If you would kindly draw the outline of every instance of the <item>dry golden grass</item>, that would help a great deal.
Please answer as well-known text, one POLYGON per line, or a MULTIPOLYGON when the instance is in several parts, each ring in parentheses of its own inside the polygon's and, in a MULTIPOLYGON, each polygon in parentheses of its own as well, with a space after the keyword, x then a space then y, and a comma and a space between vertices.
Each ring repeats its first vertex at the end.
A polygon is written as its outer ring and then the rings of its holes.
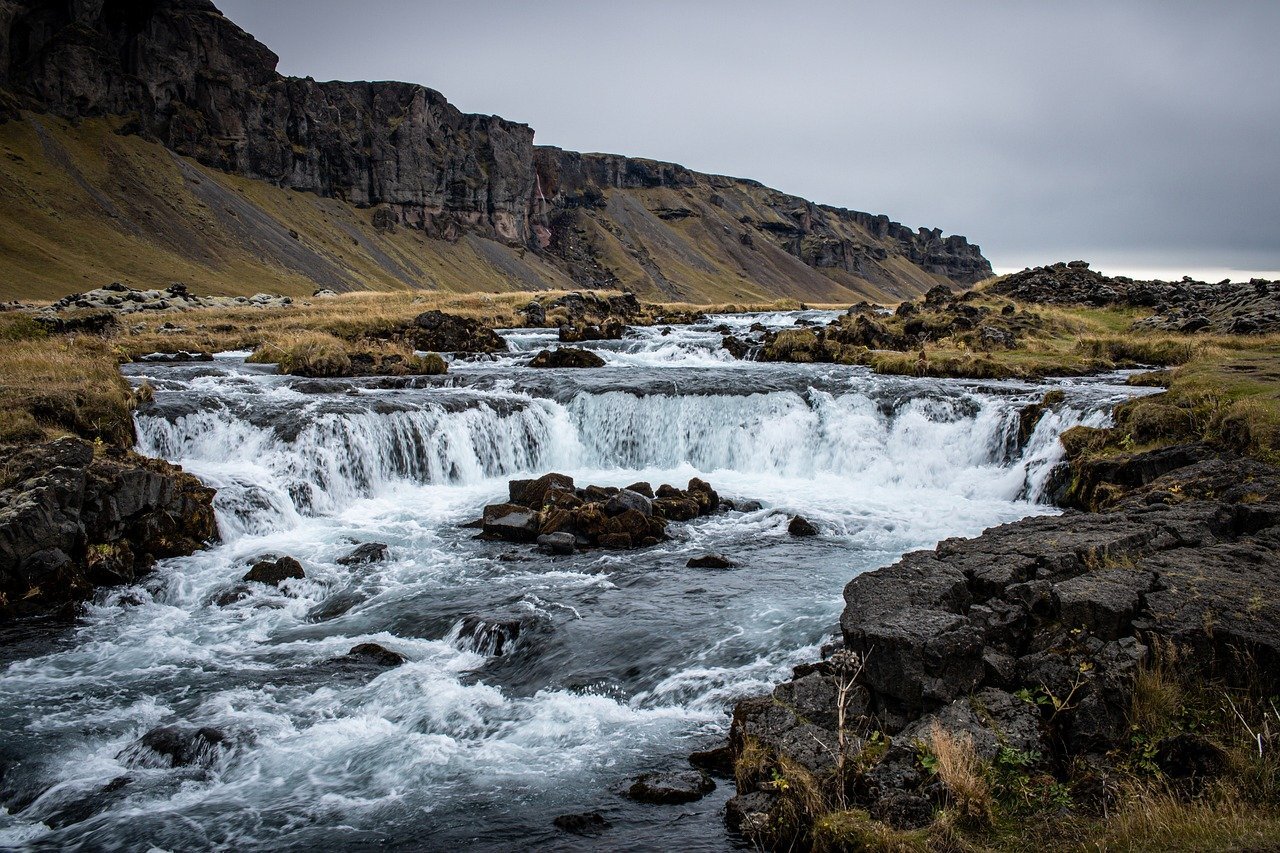
POLYGON ((976 829, 986 828, 992 824, 995 814, 994 799, 987 778, 987 770, 976 755, 971 737, 965 733, 958 734, 947 731, 935 722, 929 733, 929 749, 936 763, 936 773, 945 786, 958 819, 963 826, 976 829))
MULTIPOLYGON (((4 366, 0 373, 0 443, 19 443, 68 434, 73 434, 121 445, 131 444, 133 440, 132 410, 135 402, 133 393, 119 372, 117 355, 109 345, 97 338, 83 336, 37 337, 16 340, 7 336, 0 345, 4 366)), ((0 315, 0 328, 11 330, 8 316, 0 315)))
POLYGON ((1218 796, 1188 801, 1160 791, 1134 790, 1128 795, 1120 806, 1079 849, 1099 851, 1152 851, 1242 851, 1280 850, 1280 818, 1274 809, 1251 804, 1235 796, 1218 796))

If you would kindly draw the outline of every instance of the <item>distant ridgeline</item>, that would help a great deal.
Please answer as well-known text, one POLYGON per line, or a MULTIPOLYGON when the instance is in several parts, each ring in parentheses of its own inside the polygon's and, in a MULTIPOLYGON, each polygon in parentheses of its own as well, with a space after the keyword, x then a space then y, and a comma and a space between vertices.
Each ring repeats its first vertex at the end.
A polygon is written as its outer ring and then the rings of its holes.
POLYGON ((712 301, 788 297, 818 301, 907 299, 941 282, 969 284, 991 275, 991 265, 967 239, 927 229, 912 230, 882 216, 823 206, 741 179, 697 173, 674 164, 534 146, 532 128, 494 116, 463 114, 430 88, 398 82, 321 82, 278 75, 276 55, 221 14, 209 0, 0 0, 0 255, 0 297, 52 297, 114 278, 149 286, 180 279, 204 291, 299 293, 320 285, 337 289, 427 287, 455 290, 622 287, 653 299, 712 301))

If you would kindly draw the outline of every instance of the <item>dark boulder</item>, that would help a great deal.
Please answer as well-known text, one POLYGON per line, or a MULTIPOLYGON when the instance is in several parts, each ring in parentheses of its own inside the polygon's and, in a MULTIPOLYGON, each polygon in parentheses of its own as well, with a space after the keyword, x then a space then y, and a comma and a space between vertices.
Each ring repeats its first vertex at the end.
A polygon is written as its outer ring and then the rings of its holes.
POLYGON ((396 667, 408 661, 404 655, 391 651, 376 643, 363 643, 355 646, 347 653, 346 657, 354 661, 365 662, 382 667, 396 667))
POLYGON ((538 512, 522 504, 506 503, 485 506, 483 514, 483 537, 515 542, 534 542, 539 534, 539 519, 538 512))
POLYGON ((356 547, 353 551, 337 560, 337 564, 348 567, 384 561, 388 558, 388 547, 385 543, 367 542, 356 547))
POLYGON ((587 350, 569 347, 561 347, 554 350, 542 350, 531 359, 528 366, 532 368, 596 368, 605 366, 605 360, 598 355, 587 350))
POLYGON ((572 555, 576 549, 576 537, 570 532, 556 532, 538 536, 536 541, 542 550, 553 555, 572 555))
POLYGON ((536 479, 530 480, 513 480, 508 483, 509 498, 510 502, 535 509, 541 509, 544 505, 548 492, 553 489, 570 492, 574 491, 574 482, 571 477, 557 473, 549 473, 536 479))
POLYGON ((147 572, 157 559, 189 554, 218 538, 212 503, 214 492, 176 466, 115 448, 105 448, 95 454, 94 446, 80 439, 66 438, 52 442, 5 449, 2 453, 3 485, 0 489, 0 621, 13 616, 47 612, 88 597, 96 585, 130 583, 147 572))
POLYGON ((553 824, 564 832, 585 837, 598 837, 611 827, 611 823, 598 812, 577 813, 558 816, 553 820, 553 824))
POLYGON ((678 804, 696 801, 715 789, 715 783, 705 772, 695 769, 642 774, 627 790, 628 797, 639 802, 658 804, 678 804))
POLYGON ((305 575, 302 565, 295 559, 286 555, 276 560, 262 560, 255 563, 242 579, 246 582, 255 582, 273 586, 278 586, 287 579, 303 579, 305 575))
POLYGON ((788 523, 788 533, 794 537, 807 537, 819 535, 819 531, 815 526, 802 516, 793 516, 788 523))
POLYGON ((703 556, 689 559, 685 566, 692 568, 727 569, 732 568, 736 565, 730 559, 718 554, 708 554, 703 556))
POLYGON ((209 766, 216 760, 226 741, 226 736, 219 730, 207 727, 196 728, 173 725, 151 729, 117 756, 129 766, 159 768, 168 767, 209 766))
POLYGON ((507 352, 508 346, 505 340, 491 329, 472 319, 447 314, 436 309, 422 313, 414 318, 405 335, 416 349, 433 352, 475 352, 484 353, 507 352))

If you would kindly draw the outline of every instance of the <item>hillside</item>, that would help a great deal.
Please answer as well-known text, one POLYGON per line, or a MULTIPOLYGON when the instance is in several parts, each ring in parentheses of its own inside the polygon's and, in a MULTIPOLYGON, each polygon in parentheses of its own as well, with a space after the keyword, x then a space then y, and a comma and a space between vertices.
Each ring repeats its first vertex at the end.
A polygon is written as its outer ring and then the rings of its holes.
POLYGON ((411 83, 321 82, 278 75, 276 56, 204 0, 68 4, 46 0, 0 0, 0 175, 0 298, 48 298, 111 278, 146 287, 179 279, 202 291, 228 293, 407 288, 459 291, 597 287, 626 288, 653 299, 715 301, 789 297, 817 301, 905 299, 941 282, 969 284, 991 273, 977 246, 934 229, 910 229, 881 216, 823 206, 741 179, 697 173, 674 164, 535 146, 533 129, 501 118, 461 113, 437 92, 411 83))

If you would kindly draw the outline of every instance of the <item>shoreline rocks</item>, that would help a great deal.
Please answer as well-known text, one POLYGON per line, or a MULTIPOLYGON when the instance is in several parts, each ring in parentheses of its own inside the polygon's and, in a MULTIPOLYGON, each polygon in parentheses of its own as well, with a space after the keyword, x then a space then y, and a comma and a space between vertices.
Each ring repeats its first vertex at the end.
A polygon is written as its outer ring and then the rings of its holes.
POLYGON ((1185 277, 1179 282, 1139 281, 1123 276, 1109 277, 1091 269, 1086 261, 1073 261, 1029 269, 1006 276, 991 286, 989 292, 1026 302, 1053 305, 1122 306, 1152 309, 1152 315, 1135 323, 1134 328, 1184 333, 1209 332, 1224 334, 1264 334, 1280 330, 1280 283, 1255 278, 1244 284, 1225 280, 1212 284, 1185 277))
POLYGON ((47 443, 0 451, 6 456, 3 485, 0 489, 0 620, 49 612, 88 598, 96 587, 131 583, 148 572, 157 559, 190 554, 218 537, 212 504, 214 490, 172 464, 115 448, 96 450, 93 444, 76 438, 66 438, 47 443))
MULTIPOLYGON (((730 738, 739 784, 726 818, 765 846, 788 843, 768 828, 781 826, 785 798, 769 774, 785 764, 823 780, 843 772, 849 805, 902 830, 926 825, 940 806, 937 778, 921 770, 917 743, 930 743, 936 729, 971 742, 978 758, 993 763, 1002 755, 1031 756, 1036 772, 1051 774, 1081 763, 1105 770, 1111 754, 1127 749, 1135 679, 1157 648, 1177 648, 1180 664, 1203 678, 1273 696, 1280 684, 1280 470, 1252 460, 1224 457, 1195 447, 1151 454, 1185 463, 1153 465, 1151 476, 1113 485, 1116 497, 1108 510, 1035 517, 989 529, 977 538, 945 540, 932 550, 909 553, 892 565, 860 575, 847 584, 838 649, 814 663, 802 665, 770 694, 743 700, 734 709, 730 738)), ((1182 742, 1160 745, 1170 766, 1222 767, 1208 749, 1182 742)), ((1128 468, 1143 468, 1139 454, 1128 468)))

